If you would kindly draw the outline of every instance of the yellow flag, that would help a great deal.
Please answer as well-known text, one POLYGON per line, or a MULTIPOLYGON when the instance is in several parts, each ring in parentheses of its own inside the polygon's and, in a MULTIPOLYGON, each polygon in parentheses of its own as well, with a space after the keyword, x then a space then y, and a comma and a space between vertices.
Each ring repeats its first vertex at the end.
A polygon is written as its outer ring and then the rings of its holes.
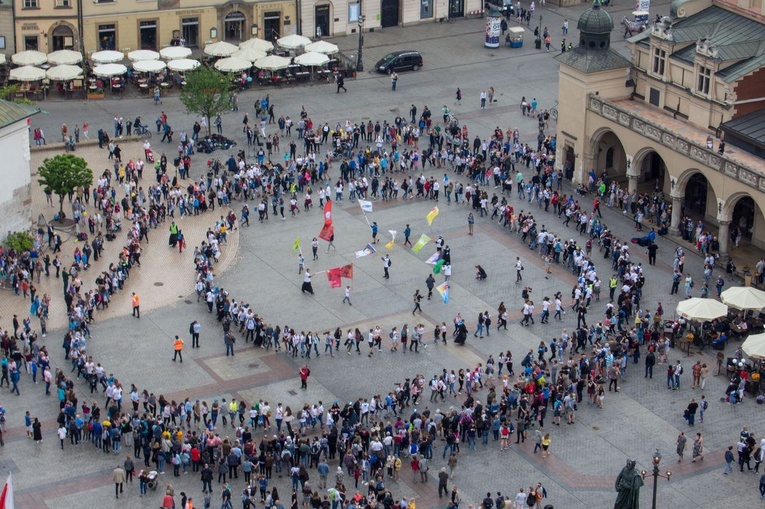
POLYGON ((438 216, 439 212, 439 210, 437 206, 436 206, 427 214, 426 218, 429 226, 431 226, 434 219, 438 216))
POLYGON ((300 247, 300 241, 299 237, 296 237, 293 246, 293 251, 297 251, 300 247))
POLYGON ((389 230, 390 235, 391 233, 392 238, 390 242, 385 245, 385 246, 387 249, 391 249, 393 248, 395 244, 395 240, 397 232, 392 230, 389 230))
POLYGON ((418 241, 415 244, 412 248, 413 253, 418 253, 431 239, 427 236, 423 234, 422 234, 418 241))

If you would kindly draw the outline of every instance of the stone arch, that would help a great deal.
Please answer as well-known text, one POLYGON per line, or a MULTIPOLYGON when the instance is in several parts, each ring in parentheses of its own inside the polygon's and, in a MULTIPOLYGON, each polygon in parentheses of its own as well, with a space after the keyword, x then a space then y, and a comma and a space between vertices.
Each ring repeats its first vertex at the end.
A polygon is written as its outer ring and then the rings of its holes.
POLYGON ((250 26, 252 18, 251 9, 248 5, 232 2, 227 2, 218 8, 219 15, 218 17, 220 34, 218 39, 231 42, 240 42, 250 38, 250 26))
POLYGON ((48 47, 51 52, 61 49, 71 49, 78 52, 80 48, 80 38, 76 27, 72 24, 64 20, 60 20, 53 23, 48 30, 48 47), (58 39, 65 36, 72 36, 72 45, 70 46, 63 44, 56 44, 61 41, 58 39))
POLYGON ((655 184, 658 179, 658 189, 666 193, 671 192, 669 169, 665 162, 665 158, 656 147, 646 146, 636 151, 632 157, 631 168, 631 174, 637 176, 638 187, 642 184, 650 185, 652 191, 656 186, 655 184))
POLYGON ((590 139, 591 143, 590 151, 592 155, 594 166, 595 173, 599 176, 604 170, 607 171, 609 178, 619 181, 625 181, 627 177, 627 154, 623 143, 614 130, 606 127, 598 129, 594 132, 590 139))
POLYGON ((683 210, 686 215, 695 216, 704 220, 716 222, 718 215, 718 196, 715 191, 714 186, 709 180, 703 171, 697 168, 688 168, 676 177, 672 177, 670 183, 671 191, 674 196, 684 196, 683 206, 683 210))
POLYGON ((725 199, 724 204, 721 204, 718 219, 729 224, 726 230, 731 232, 732 241, 735 234, 735 228, 740 228, 742 233, 741 239, 750 242, 759 247, 762 248, 765 244, 760 238, 764 236, 765 230, 765 215, 761 207, 750 192, 740 191, 733 194, 725 199))

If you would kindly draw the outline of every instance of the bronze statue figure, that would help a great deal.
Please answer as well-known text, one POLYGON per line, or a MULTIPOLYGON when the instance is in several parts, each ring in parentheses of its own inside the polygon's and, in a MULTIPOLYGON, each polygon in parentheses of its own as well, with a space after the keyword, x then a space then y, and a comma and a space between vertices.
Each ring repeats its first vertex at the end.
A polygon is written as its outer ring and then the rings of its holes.
POLYGON ((639 509, 639 491, 644 483, 642 475, 635 467, 636 463, 634 460, 628 459, 626 465, 622 470, 616 480, 615 484, 615 488, 618 493, 613 509, 639 509))

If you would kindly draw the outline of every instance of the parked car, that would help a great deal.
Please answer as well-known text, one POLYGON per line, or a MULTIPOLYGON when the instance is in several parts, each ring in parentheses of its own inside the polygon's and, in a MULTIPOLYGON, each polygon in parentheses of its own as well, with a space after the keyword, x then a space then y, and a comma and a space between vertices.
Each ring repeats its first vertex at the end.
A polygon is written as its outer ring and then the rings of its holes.
POLYGON ((417 71, 423 66, 423 57, 418 51, 410 50, 403 50, 390 53, 385 56, 375 64, 375 68, 378 72, 391 74, 394 71, 412 70, 417 71))

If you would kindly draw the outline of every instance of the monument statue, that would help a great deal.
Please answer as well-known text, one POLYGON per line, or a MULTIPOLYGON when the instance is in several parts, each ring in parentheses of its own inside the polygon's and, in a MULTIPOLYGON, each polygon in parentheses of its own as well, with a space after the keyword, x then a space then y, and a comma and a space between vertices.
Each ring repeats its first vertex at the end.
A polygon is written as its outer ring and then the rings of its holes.
POLYGON ((616 480, 615 484, 615 488, 618 493, 613 509, 639 509, 639 490, 644 484, 642 474, 635 469, 636 461, 628 459, 626 465, 622 470, 616 480))

